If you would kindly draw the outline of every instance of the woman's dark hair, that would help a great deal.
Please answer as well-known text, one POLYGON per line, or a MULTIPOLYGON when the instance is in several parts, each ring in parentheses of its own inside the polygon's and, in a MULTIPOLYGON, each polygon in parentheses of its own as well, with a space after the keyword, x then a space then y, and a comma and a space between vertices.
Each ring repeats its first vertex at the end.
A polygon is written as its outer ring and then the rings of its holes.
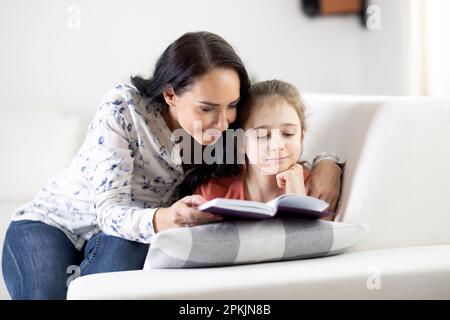
MULTIPOLYGON (((166 105, 163 95, 164 90, 168 87, 172 87, 177 95, 184 93, 197 78, 207 73, 213 68, 231 69, 236 71, 240 80, 240 99, 243 101, 250 86, 249 76, 243 63, 230 44, 221 37, 213 33, 202 31, 186 33, 169 45, 158 59, 152 76, 148 79, 137 76, 131 77, 132 84, 137 88, 141 95, 149 99, 150 105, 166 105)), ((180 188, 180 195, 186 195, 191 194, 195 187, 202 184, 207 178, 226 175, 233 175, 237 168, 233 165, 219 164, 206 165, 202 164, 197 166, 186 178, 180 188)), ((239 102, 237 109, 241 108, 239 102)), ((221 137, 225 138, 225 134, 221 137)))
POLYGON ((158 59, 153 74, 149 79, 145 79, 139 76, 131 76, 131 83, 137 88, 141 95, 149 99, 151 103, 165 105, 165 101, 163 95, 164 90, 168 87, 172 87, 177 96, 188 90, 189 85, 193 83, 195 79, 205 74, 213 68, 233 69, 237 72, 240 79, 240 92, 241 98, 245 95, 250 85, 250 81, 246 69, 241 60, 232 47, 221 37, 213 33, 203 31, 186 33, 169 45, 158 59))

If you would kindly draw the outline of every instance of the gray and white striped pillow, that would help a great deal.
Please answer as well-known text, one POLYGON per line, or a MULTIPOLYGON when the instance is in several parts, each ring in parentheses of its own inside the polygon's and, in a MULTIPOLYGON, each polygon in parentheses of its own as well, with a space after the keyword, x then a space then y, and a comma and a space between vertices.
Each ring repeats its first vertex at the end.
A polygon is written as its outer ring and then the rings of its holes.
POLYGON ((152 268, 189 268, 223 266, 273 261, 294 260, 324 256, 342 253, 365 235, 368 230, 368 226, 361 223, 348 223, 285 217, 261 220, 238 220, 221 222, 185 228, 175 228, 162 231, 154 236, 144 265, 144 270, 152 268))

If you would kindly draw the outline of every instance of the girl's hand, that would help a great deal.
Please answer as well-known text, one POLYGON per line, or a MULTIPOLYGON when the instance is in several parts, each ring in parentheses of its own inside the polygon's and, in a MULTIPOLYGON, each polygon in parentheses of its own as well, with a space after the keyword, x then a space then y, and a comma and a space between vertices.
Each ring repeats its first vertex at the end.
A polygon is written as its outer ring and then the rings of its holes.
POLYGON ((306 191, 304 181, 303 171, 303 167, 296 163, 286 170, 277 174, 276 177, 278 188, 285 189, 285 193, 293 193, 295 194, 306 195, 306 191))
POLYGON ((313 197, 322 199, 331 205, 326 209, 329 211, 335 212, 340 193, 340 188, 341 168, 332 160, 320 160, 313 169, 310 177, 307 182, 306 187, 307 195, 313 197))
POLYGON ((185 227, 206 224, 219 221, 224 218, 221 216, 205 212, 198 211, 197 207, 207 201, 201 195, 193 195, 191 196, 187 196, 178 201, 168 208, 159 208, 154 215, 153 222, 155 233, 170 228, 185 227))

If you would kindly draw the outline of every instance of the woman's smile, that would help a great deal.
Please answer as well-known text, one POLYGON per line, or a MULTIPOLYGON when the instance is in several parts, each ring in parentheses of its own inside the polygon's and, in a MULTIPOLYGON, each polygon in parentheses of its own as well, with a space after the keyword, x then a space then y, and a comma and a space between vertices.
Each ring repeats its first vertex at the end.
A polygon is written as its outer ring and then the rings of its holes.
POLYGON ((203 131, 205 135, 204 136, 206 140, 211 140, 212 138, 219 139, 221 137, 222 133, 222 131, 218 129, 208 129, 203 131))

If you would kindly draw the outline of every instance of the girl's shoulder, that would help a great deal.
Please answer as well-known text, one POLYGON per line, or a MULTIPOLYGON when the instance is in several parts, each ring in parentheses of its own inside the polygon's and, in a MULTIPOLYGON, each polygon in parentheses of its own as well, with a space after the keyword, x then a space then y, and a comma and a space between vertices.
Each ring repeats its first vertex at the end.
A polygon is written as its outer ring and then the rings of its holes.
POLYGON ((304 180, 305 182, 309 179, 311 175, 311 171, 307 169, 304 168, 303 171, 304 180))
POLYGON ((226 176, 218 178, 213 178, 209 179, 195 190, 194 194, 198 194, 202 196, 207 201, 217 198, 242 199, 244 199, 243 177, 244 177, 243 173, 238 176, 226 176))

